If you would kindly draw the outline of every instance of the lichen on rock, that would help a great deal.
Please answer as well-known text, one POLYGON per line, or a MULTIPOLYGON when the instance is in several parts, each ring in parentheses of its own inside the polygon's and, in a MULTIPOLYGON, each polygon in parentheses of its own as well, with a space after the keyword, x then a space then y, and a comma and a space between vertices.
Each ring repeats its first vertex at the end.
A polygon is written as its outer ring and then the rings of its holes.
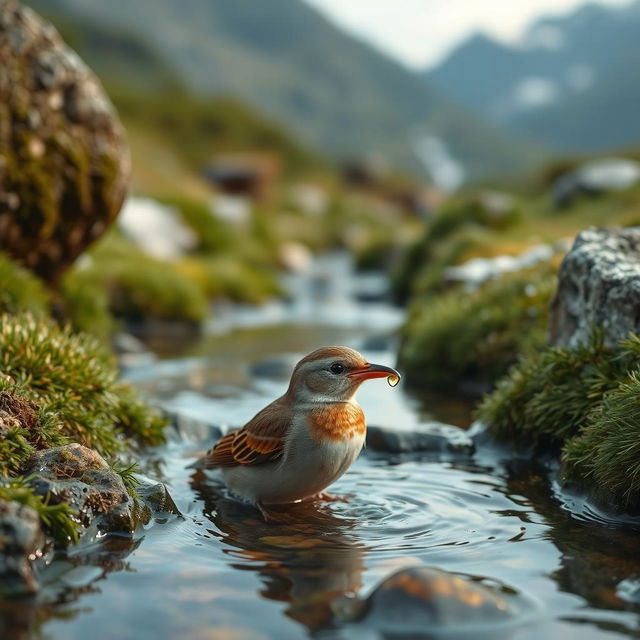
POLYGON ((54 28, 15 0, 0 0, 0 248, 50 283, 57 283, 62 273, 90 243, 102 235, 119 212, 128 184, 130 162, 123 129, 113 108, 96 77, 62 40, 54 28))
POLYGON ((93 521, 102 532, 132 532, 137 526, 135 503, 127 491, 122 479, 97 452, 81 445, 75 443, 38 452, 33 457, 25 471, 31 485, 37 494, 48 498, 49 504, 67 503, 76 513, 76 517, 83 526, 88 527, 93 521))
POLYGON ((640 333, 640 226, 620 229, 591 228, 581 232, 577 237, 572 248, 561 264, 558 281, 558 289, 552 304, 550 320, 550 336, 552 344, 571 347, 588 344, 593 327, 597 325, 603 332, 605 346, 612 347, 631 333, 640 333))

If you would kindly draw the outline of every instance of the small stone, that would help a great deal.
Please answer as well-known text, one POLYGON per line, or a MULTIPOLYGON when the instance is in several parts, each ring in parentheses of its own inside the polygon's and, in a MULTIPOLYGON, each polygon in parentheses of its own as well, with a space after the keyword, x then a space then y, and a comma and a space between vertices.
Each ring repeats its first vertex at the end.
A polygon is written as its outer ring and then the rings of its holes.
POLYGON ((101 532, 115 532, 130 533, 134 531, 137 525, 135 503, 128 493, 120 476, 112 470, 106 462, 97 452, 76 443, 35 453, 24 475, 31 476, 30 483, 38 494, 44 496, 49 495, 51 505, 65 502, 77 512, 77 518, 85 528, 94 523, 101 532))
POLYGON ((41 550, 44 543, 44 537, 36 511, 29 507, 17 503, 0 500, 0 597, 14 597, 32 595, 36 593, 39 587, 31 565, 31 560, 41 555, 41 550))

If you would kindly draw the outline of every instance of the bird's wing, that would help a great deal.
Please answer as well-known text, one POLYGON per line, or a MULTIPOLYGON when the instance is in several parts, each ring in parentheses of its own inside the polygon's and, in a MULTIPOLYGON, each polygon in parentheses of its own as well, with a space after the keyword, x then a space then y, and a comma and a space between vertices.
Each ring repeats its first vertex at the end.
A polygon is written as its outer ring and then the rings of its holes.
POLYGON ((291 412, 278 400, 261 411, 242 428, 231 431, 218 441, 214 447, 207 453, 204 459, 205 468, 260 464, 277 458, 282 454, 284 446, 284 440, 291 423, 291 412))

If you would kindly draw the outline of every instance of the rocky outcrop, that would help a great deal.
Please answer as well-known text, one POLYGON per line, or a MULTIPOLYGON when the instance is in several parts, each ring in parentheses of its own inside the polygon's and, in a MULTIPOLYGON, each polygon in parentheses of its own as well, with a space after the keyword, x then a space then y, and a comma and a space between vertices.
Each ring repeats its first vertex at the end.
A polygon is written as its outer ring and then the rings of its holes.
POLYGON ((36 593, 38 589, 38 584, 32 570, 31 561, 40 555, 40 550, 44 542, 44 537, 37 512, 27 506, 21 505, 17 503, 0 500, 0 597, 11 597, 29 595, 36 593))
POLYGON ((121 477, 111 469, 104 459, 97 452, 78 444, 71 444, 38 452, 33 458, 25 474, 38 495, 49 496, 49 504, 67 503, 76 513, 76 517, 85 528, 93 524, 102 532, 132 532, 137 527, 137 515, 135 502, 128 493, 121 477))
POLYGON ((572 248, 564 259, 560 269, 557 293, 552 303, 550 322, 550 340, 553 345, 573 347, 588 344, 594 326, 603 328, 606 346, 613 347, 631 332, 640 334, 640 227, 619 229, 587 229, 578 235, 572 248))
POLYGON ((55 30, 28 8, 20 6, 16 0, 0 0, 0 248, 50 282, 56 282, 65 268, 72 263, 87 246, 101 235, 115 218, 124 199, 129 177, 129 158, 122 127, 98 80, 71 49, 66 46, 55 30))

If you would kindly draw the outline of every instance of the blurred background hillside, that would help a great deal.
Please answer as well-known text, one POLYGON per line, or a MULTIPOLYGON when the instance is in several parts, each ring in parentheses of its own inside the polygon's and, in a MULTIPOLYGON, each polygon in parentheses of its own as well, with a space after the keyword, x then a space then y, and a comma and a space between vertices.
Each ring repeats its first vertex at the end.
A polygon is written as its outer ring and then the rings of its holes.
POLYGON ((614 1, 592 4, 575 0, 527 2, 515 6, 486 2, 483 10, 465 0, 445 6, 411 0, 342 3, 331 0, 110 0, 29 0, 27 4, 56 26, 62 36, 98 76, 124 124, 132 156, 132 190, 118 223, 64 278, 58 312, 81 328, 110 325, 87 320, 99 309, 134 324, 147 318, 201 323, 212 298, 257 304, 283 294, 279 273, 304 270, 317 254, 338 249, 351 253, 359 270, 385 270, 399 303, 441 288, 444 270, 473 260, 522 255, 538 246, 568 238, 589 223, 629 223, 635 219, 634 188, 640 174, 636 158, 640 144, 640 120, 637 115, 639 83, 635 62, 640 22, 640 2, 614 1), (600 196, 595 205, 583 196, 600 196))

